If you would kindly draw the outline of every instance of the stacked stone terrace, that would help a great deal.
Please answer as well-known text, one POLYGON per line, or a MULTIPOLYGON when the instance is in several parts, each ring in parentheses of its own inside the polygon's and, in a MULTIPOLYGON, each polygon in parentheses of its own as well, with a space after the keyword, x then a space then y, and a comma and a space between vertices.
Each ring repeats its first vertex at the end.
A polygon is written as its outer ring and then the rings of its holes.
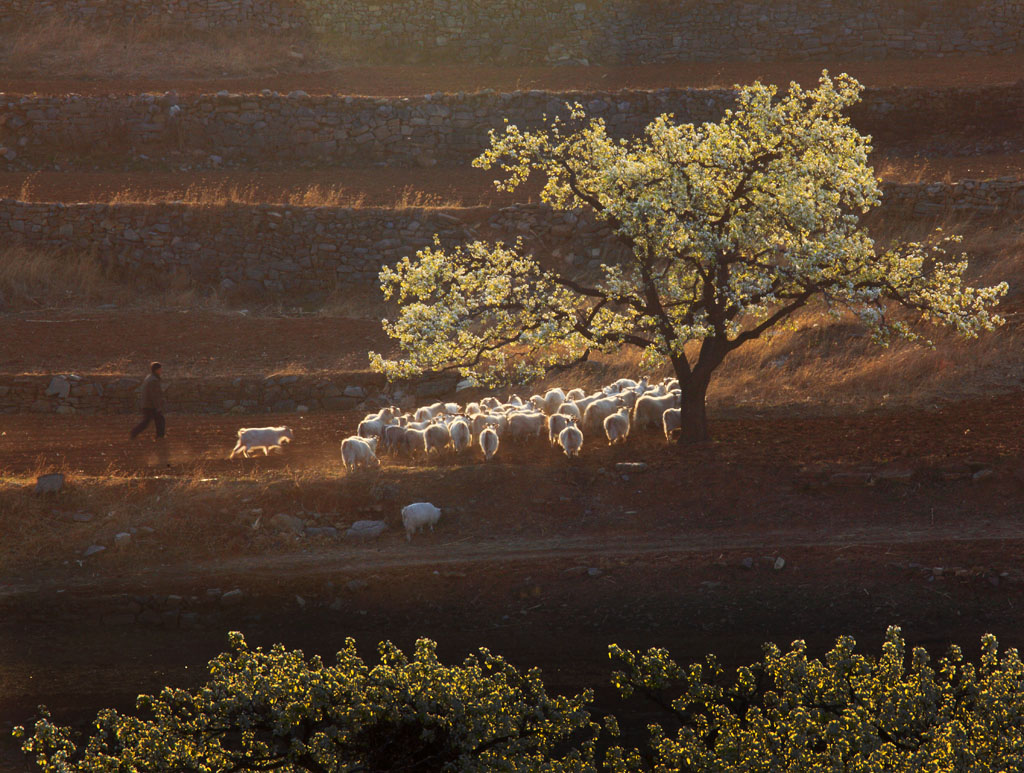
POLYGON ((911 3, 888 0, 650 0, 641 3, 616 0, 263 0, 1 0, 0 23, 10 24, 59 14, 96 23, 156 21, 200 29, 246 26, 269 30, 311 28, 345 36, 368 57, 392 62, 396 54, 406 60, 535 63, 539 61, 574 61, 611 64, 680 61, 816 59, 830 57, 883 58, 962 53, 997 53, 1015 50, 1024 42, 1024 2, 1020 0, 923 0, 911 3))
MULTIPOLYGON (((636 3, 606 0, 395 0, 376 3, 292 0, 0 0, 0 24, 56 14, 96 22, 154 19, 188 27, 317 28, 349 36, 365 49, 368 62, 385 49, 432 61, 641 63, 670 61, 811 59, 842 56, 866 59, 1015 52, 1024 48, 1024 0, 942 0, 905 3, 841 0, 716 0, 636 3)), ((488 144, 488 132, 509 121, 525 128, 538 127, 545 115, 565 114, 565 102, 579 102, 619 137, 635 136, 655 116, 669 111, 682 121, 716 120, 734 101, 732 90, 676 87, 649 91, 562 93, 534 92, 417 95, 388 99, 293 93, 130 94, 104 97, 0 95, 0 170, 140 170, 193 172, 224 167, 246 170, 387 165, 459 172, 488 144)), ((603 226, 578 213, 553 213, 541 206, 520 204, 499 209, 363 209, 232 204, 220 206, 29 203, 0 198, 0 238, 7 243, 97 254, 114 275, 133 285, 162 286, 172 278, 210 289, 227 299, 317 301, 340 286, 375 284, 379 270, 439 238, 448 247, 482 236, 510 240, 520 237, 543 258, 584 273, 621 257, 603 226)), ((872 137, 877 151, 889 155, 961 155, 1024 152, 1024 84, 970 88, 872 88, 850 118, 872 137)), ((194 412, 347 408, 379 393, 379 383, 284 377, 288 382, 178 384, 177 404, 194 412)), ((885 204, 913 217, 957 213, 988 216, 1024 213, 1024 180, 998 180, 885 184, 885 204)), ((0 411, 131 411, 137 381, 40 375, 0 379, 0 411)))

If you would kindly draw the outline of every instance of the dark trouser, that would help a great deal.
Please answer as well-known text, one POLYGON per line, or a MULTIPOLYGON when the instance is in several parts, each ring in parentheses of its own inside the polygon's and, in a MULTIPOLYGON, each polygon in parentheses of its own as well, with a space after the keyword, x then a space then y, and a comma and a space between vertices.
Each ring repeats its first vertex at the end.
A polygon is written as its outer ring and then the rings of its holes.
POLYGON ((131 430, 130 434, 132 438, 136 437, 148 427, 151 421, 155 421, 156 439, 164 437, 165 431, 165 418, 163 414, 153 409, 145 409, 143 412, 143 420, 131 430))

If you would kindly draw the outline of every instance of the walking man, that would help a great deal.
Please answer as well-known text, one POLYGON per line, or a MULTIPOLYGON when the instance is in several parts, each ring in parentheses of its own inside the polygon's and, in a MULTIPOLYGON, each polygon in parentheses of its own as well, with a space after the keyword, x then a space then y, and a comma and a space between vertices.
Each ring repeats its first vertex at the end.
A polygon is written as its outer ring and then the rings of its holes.
POLYGON ((134 439, 149 426, 151 421, 155 422, 156 439, 162 439, 165 433, 164 402, 160 375, 162 366, 160 362, 152 362, 150 372, 143 382, 141 394, 141 404, 143 415, 142 421, 131 430, 130 437, 134 439))

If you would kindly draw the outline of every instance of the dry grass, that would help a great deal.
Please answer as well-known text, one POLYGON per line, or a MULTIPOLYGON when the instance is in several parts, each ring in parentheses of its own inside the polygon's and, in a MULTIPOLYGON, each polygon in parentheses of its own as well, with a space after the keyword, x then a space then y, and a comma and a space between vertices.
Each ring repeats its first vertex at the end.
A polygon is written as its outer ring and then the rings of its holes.
POLYGON ((171 277, 157 292, 149 291, 141 298, 136 288, 112 275, 93 251, 70 251, 14 246, 0 249, 0 311, 14 312, 56 308, 64 310, 109 305, 130 309, 133 305, 150 306, 155 302, 162 308, 215 308, 218 303, 214 294, 204 292, 184 279, 171 277))
MULTIPOLYGON (((366 207, 366 192, 347 189, 339 185, 313 184, 289 191, 269 190, 254 182, 246 185, 206 183, 189 185, 184 192, 143 190, 127 188, 117 192, 109 198, 109 204, 147 204, 182 203, 199 207, 214 207, 228 205, 246 205, 269 204, 309 207, 332 207, 360 209, 366 207)), ((420 190, 408 184, 397 195, 389 207, 399 211, 418 209, 445 209, 460 208, 464 206, 463 200, 420 190)), ((23 184, 19 199, 25 201, 33 201, 32 180, 27 178, 23 184)))

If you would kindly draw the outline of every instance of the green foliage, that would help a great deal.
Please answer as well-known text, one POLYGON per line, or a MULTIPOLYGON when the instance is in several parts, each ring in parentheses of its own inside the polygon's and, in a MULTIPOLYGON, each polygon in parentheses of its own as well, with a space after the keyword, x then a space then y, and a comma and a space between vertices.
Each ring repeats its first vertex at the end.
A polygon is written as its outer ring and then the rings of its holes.
POLYGON ((330 771, 582 771, 592 752, 588 693, 570 697, 548 697, 537 669, 523 673, 483 648, 456 667, 439 663, 433 641, 419 639, 411 659, 389 642, 379 645, 380 664, 370 668, 357 654, 354 640, 347 640, 333 667, 277 644, 269 652, 249 648, 241 634, 231 634, 232 649, 209 663, 209 681, 195 691, 167 687, 156 696, 139 696, 136 715, 123 715, 110 709, 100 713, 85 746, 76 746, 69 729, 53 725, 45 712, 22 747, 34 756, 42 770, 55 773, 75 771, 285 770, 330 771), (585 738, 560 756, 554 748, 574 734, 585 738))
POLYGON ((694 773, 903 773, 959 771, 1018 771, 1024 769, 1024 666, 1014 648, 999 657, 995 636, 983 636, 980 664, 965 663, 960 648, 953 646, 935 669, 923 649, 915 648, 908 659, 900 629, 891 627, 878 659, 854 652, 855 640, 844 635, 821 660, 807 657, 804 641, 795 641, 787 653, 768 643, 761 661, 740 669, 728 681, 714 657, 682 669, 661 648, 638 654, 612 646, 611 655, 621 666, 612 679, 623 697, 638 693, 653 699, 671 715, 675 734, 660 725, 650 725, 650 769, 657 771, 686 771, 694 773))
POLYGON ((332 667, 277 645, 268 652, 248 648, 240 634, 232 634, 232 650, 210 662, 210 680, 194 691, 166 688, 158 696, 139 696, 137 716, 101 711, 84 746, 77 746, 70 728, 54 725, 45 710, 29 737, 21 727, 14 730, 42 770, 64 773, 75 771, 577 771, 723 773, 939 773, 954 771, 981 773, 1024 770, 1024 666, 1014 648, 1000 656, 994 636, 983 636, 979 664, 968 663, 955 645, 933 668, 923 648, 907 653, 899 628, 892 627, 878 658, 856 653, 853 639, 843 635, 822 659, 809 658, 803 641, 795 641, 787 652, 767 643, 762 659, 728 676, 713 655, 687 667, 678 666, 663 648, 634 653, 612 644, 613 683, 623 697, 646 696, 665 711, 666 723, 649 725, 650 741, 644 749, 620 747, 617 719, 607 716, 602 727, 589 720, 590 691, 569 698, 548 696, 536 669, 522 673, 483 648, 456 667, 439 664, 431 641, 419 640, 411 660, 389 643, 379 645, 380 665, 370 667, 358 657, 350 639, 332 667))
POLYGON ((490 384, 516 382, 586 358, 593 351, 610 351, 626 345, 643 349, 648 365, 670 360, 683 392, 700 409, 689 413, 702 421, 704 395, 713 372, 734 349, 788 323, 794 313, 814 300, 835 313, 858 317, 879 343, 918 336, 909 322, 928 320, 971 338, 1002 323, 992 312, 1007 285, 977 288, 965 285, 966 258, 948 258, 947 249, 956 239, 879 249, 859 221, 881 201, 878 181, 868 163, 871 139, 857 132, 843 112, 860 99, 861 84, 845 74, 833 80, 825 73, 813 91, 793 83, 781 98, 774 87, 758 83, 739 89, 736 105, 718 123, 676 124, 670 115, 659 116, 634 140, 614 140, 600 119, 588 119, 579 105, 569 107, 573 128, 555 117, 539 132, 525 132, 508 123, 474 164, 505 173, 496 187, 511 192, 535 173, 545 180, 541 199, 556 210, 587 210, 608 226, 629 257, 589 278, 543 268, 520 247, 478 242, 451 250, 429 248, 380 273, 383 293, 400 304, 397 318, 383 323, 404 354, 393 361, 371 352, 371 366, 393 378, 449 369, 490 384))

